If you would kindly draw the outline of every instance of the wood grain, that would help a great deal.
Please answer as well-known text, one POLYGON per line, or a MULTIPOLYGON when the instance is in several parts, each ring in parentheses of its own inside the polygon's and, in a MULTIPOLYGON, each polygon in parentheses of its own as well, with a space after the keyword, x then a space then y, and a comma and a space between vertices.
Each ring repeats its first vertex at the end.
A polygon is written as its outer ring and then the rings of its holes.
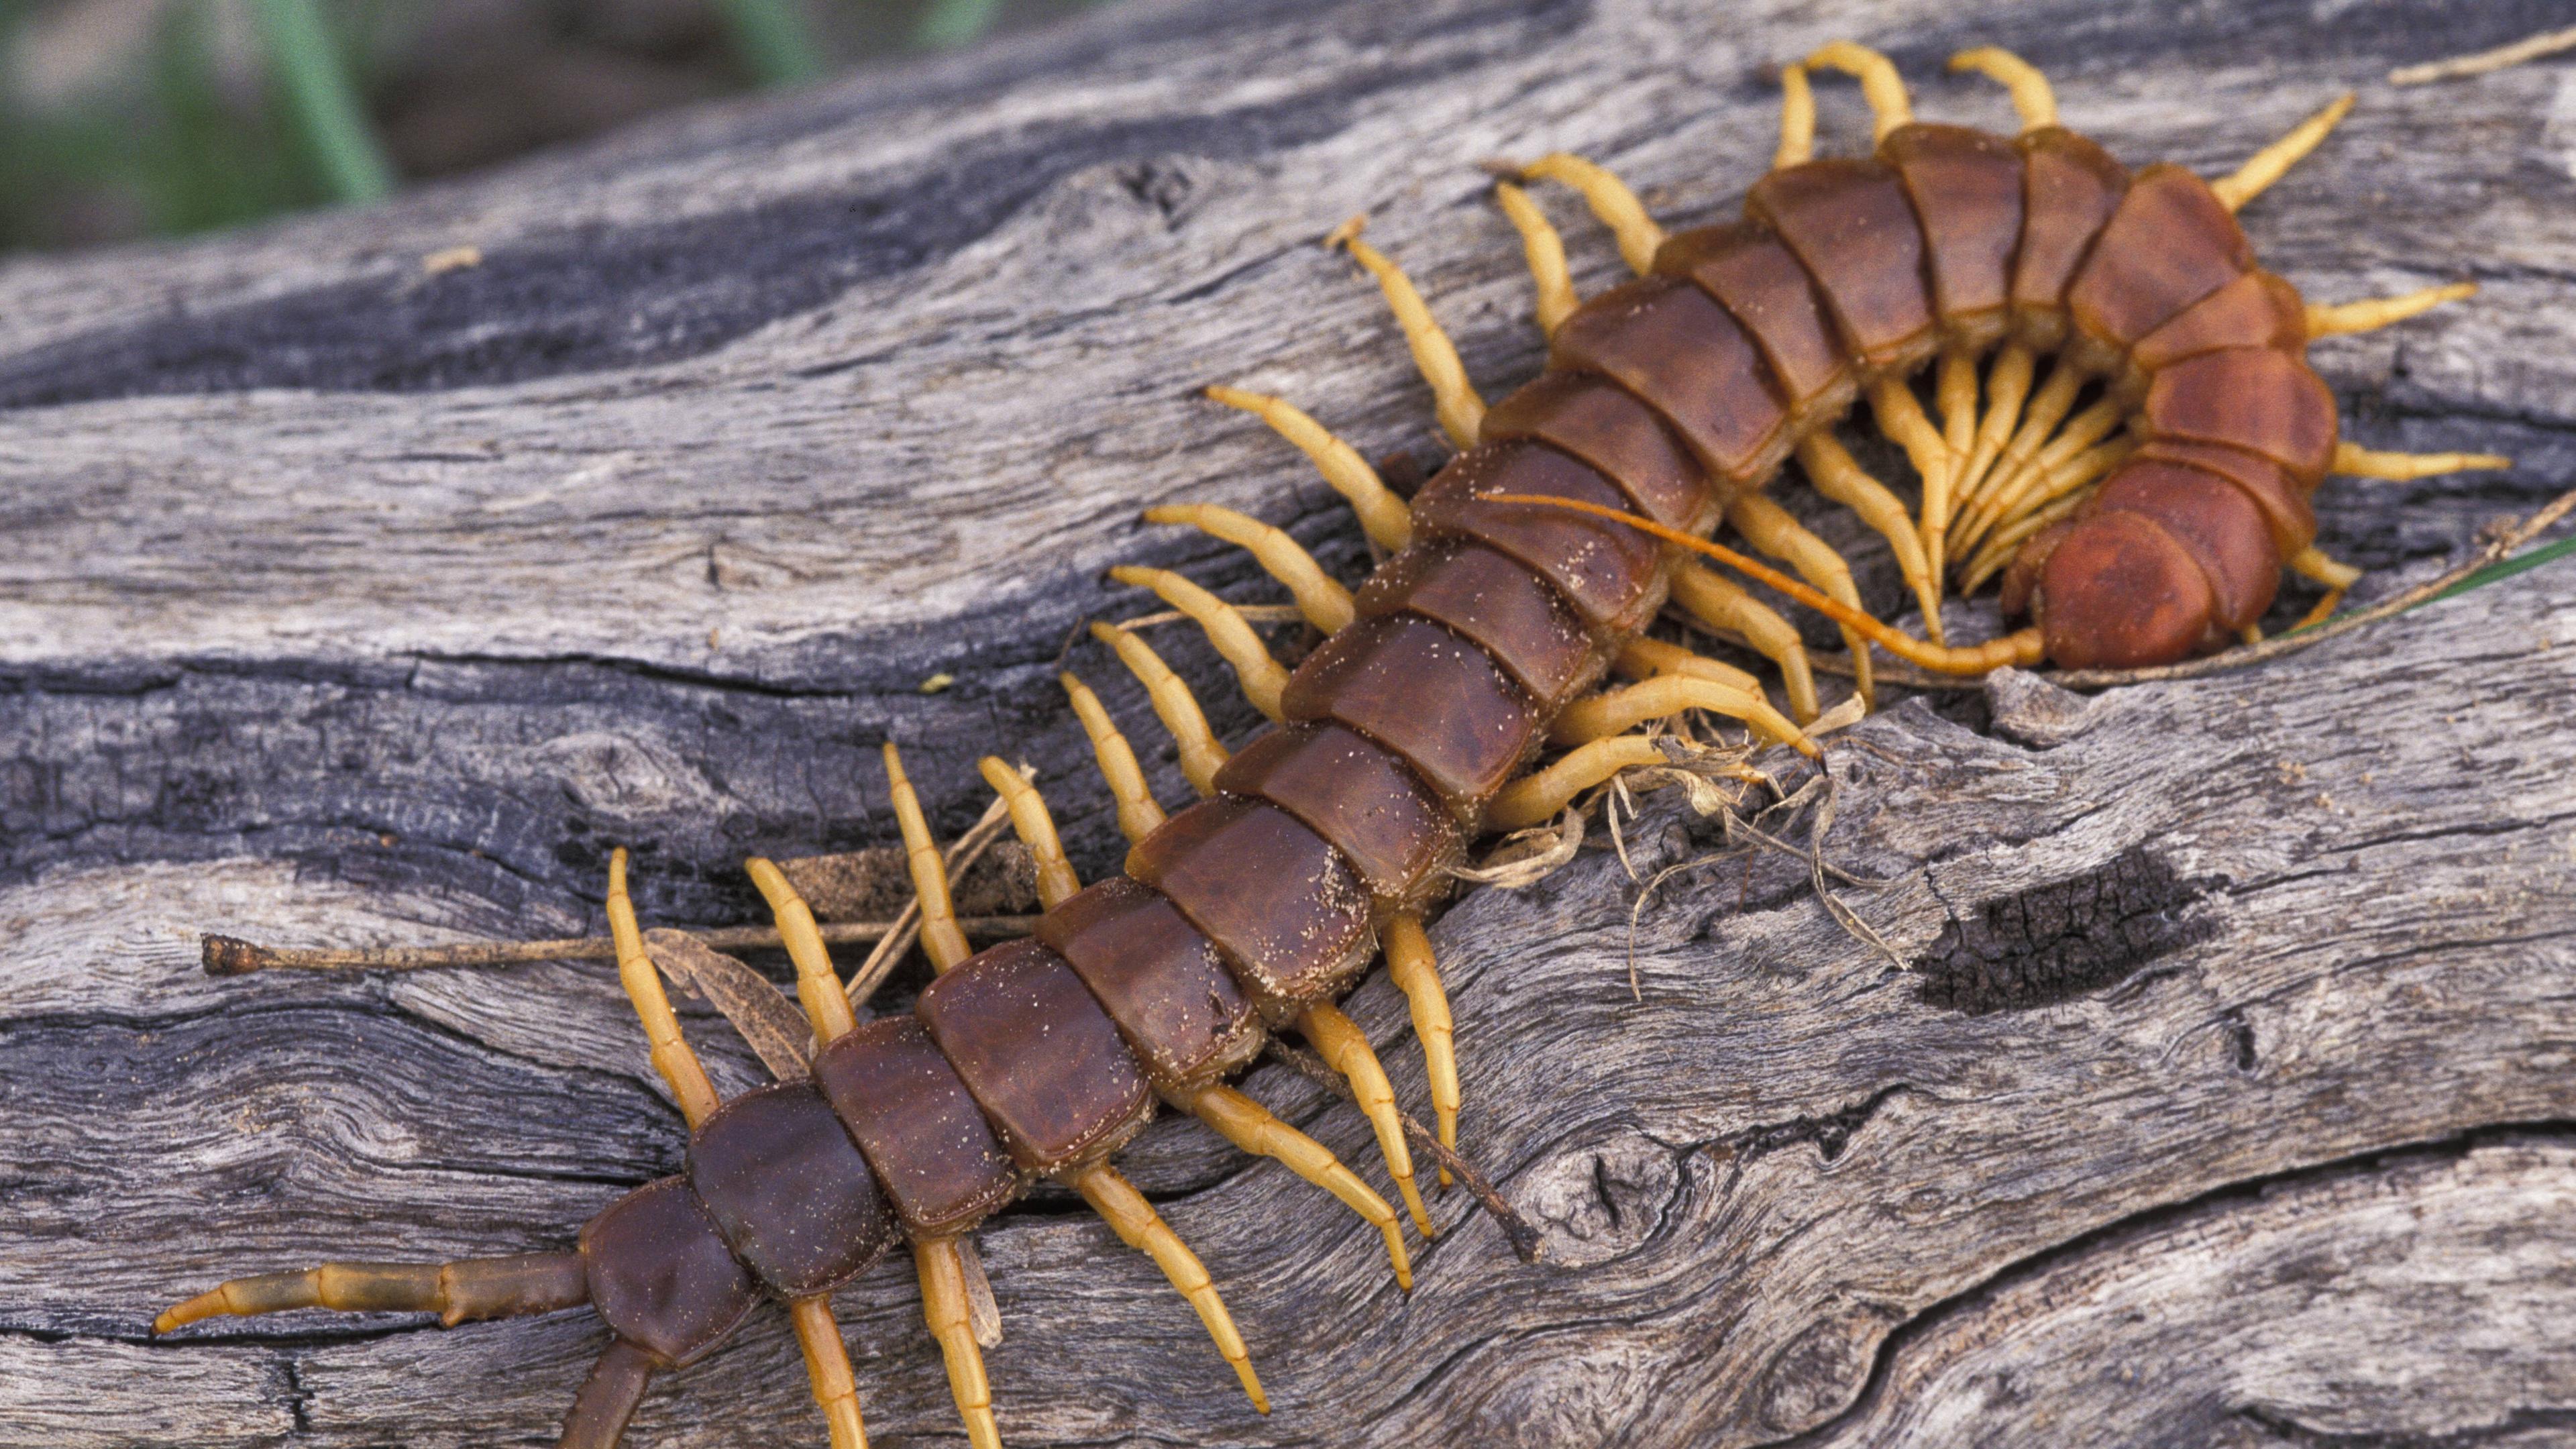
MULTIPOLYGON (((1240 560, 1133 521, 1149 502, 1217 500, 1283 524, 1349 578, 1366 547, 1301 459, 1191 389, 1224 380, 1288 394, 1368 450, 1435 458, 1427 401, 1369 287, 1312 243, 1355 211, 1421 281, 1490 395, 1537 365, 1518 253, 1476 162, 1571 148, 1619 167, 1675 222, 1722 215, 1771 153, 1771 65, 1846 33, 1897 56, 1925 114, 2003 124, 1999 97, 1936 71, 1962 44, 2009 44, 2053 73, 2068 120, 2126 156, 2221 170, 2344 87, 2363 93, 2348 127, 2246 216, 2266 263, 2331 301, 2472 275, 2478 300, 2318 354, 2361 442, 2514 454, 2508 475, 2325 488, 2323 545, 2394 588, 2576 479, 2576 182, 2563 67, 2390 91, 2387 70, 2565 23, 2556 3, 1826 3, 1297 5, 1140 0, 984 52, 690 115, 484 178, 226 238, 0 267, 0 1245, 0 1446, 546 1444, 602 1333, 586 1314, 436 1331, 418 1317, 293 1315, 146 1338, 151 1313, 231 1271, 559 1248, 588 1213, 680 1160, 682 1133, 604 966, 208 980, 194 966, 198 932, 330 947, 595 932, 607 847, 629 844, 648 925, 757 920, 739 861, 889 844, 878 743, 895 738, 944 833, 981 813, 980 753, 1034 763, 1086 876, 1115 865, 1115 832, 1052 674, 1077 622, 1145 611, 1099 572, 1143 559, 1267 600, 1240 560), (470 242, 484 265, 428 277, 421 256, 470 242)), ((1124 1164, 1213 1269, 1279 1407, 1257 1418, 1161 1276, 1059 1193, 1014 1208, 980 1237, 1007 1336, 988 1358, 1009 1443, 1655 1445, 2568 1443, 2576 1409, 2576 572, 2555 566, 2251 672, 2078 698, 2027 674, 1882 712, 1829 751, 1840 897, 1910 964, 1901 970, 1833 924, 1797 859, 1735 851, 1669 794, 1537 887, 1470 895, 1433 932, 1457 1008, 1469 1151, 1548 1240, 1530 1268, 1453 1192, 1406 1299, 1364 1224, 1189 1123, 1158 1122, 1124 1164), (1708 856, 1635 911, 1641 876, 1708 856)), ((821 1443, 784 1318, 769 1315, 647 1402, 636 1444, 821 1443)), ((960 1439, 906 1268, 888 1263, 838 1297, 878 1444, 960 1439)), ((1374 1177, 1365 1124, 1269 1067, 1247 1088, 1374 1177)), ((1373 978, 1351 1004, 1417 1109, 1424 1085, 1397 995, 1373 978)), ((1862 527, 1786 488, 1892 614, 1904 591, 1862 527)), ((1140 703, 1088 645, 1069 654, 1132 726, 1166 802, 1184 790, 1140 703)), ((1208 652, 1175 633, 1167 649, 1230 731, 1252 721, 1208 652)), ((720 1086, 760 1081, 758 1060, 683 1003, 720 1086)), ((1608 240, 1559 206, 1587 289, 1615 275, 1608 240)), ((1849 87, 1824 87, 1829 145, 1866 135, 1849 87)))

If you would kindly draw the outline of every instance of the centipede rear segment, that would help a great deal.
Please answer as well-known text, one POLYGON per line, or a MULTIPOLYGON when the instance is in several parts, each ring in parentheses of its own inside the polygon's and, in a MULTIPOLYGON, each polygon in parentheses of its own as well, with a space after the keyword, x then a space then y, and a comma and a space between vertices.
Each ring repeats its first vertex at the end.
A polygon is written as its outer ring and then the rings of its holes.
POLYGON ((448 1323, 590 1305, 614 1336, 566 1419, 565 1446, 613 1446, 655 1375, 685 1369, 768 1299, 790 1308, 835 1449, 864 1443, 857 1382, 828 1304, 831 1291, 907 1244, 963 1423, 978 1446, 1001 1442, 970 1316, 962 1239, 1042 1178, 1067 1183, 1181 1292, 1258 1409, 1260 1380, 1209 1272, 1109 1161, 1165 1103, 1312 1181, 1381 1231, 1393 1274, 1411 1286, 1402 1216, 1355 1172, 1227 1083, 1279 1032, 1297 1032, 1348 1080, 1415 1231, 1432 1232, 1386 1071, 1336 1003, 1382 955, 1410 1005, 1440 1140, 1455 1145, 1462 1093, 1450 1015, 1423 925, 1478 836, 1539 822, 1657 749, 1645 730, 1698 710, 1810 755, 1819 693, 1799 632, 1765 599, 1687 555, 1719 555, 1843 629, 1864 700, 1871 645, 1935 669, 2152 664, 2224 646, 2257 627, 2287 566, 2339 590, 2352 575, 2316 553, 2311 493, 2330 470, 2409 474, 2502 460, 2369 454, 2340 443, 2334 398, 2303 360, 2311 336, 2398 321, 2461 290, 2320 309, 2260 267, 2234 213, 2328 133, 2336 107, 2215 185, 2168 164, 2131 171, 2058 122, 2046 80, 2009 54, 1975 50, 1954 62, 2005 82, 2025 125, 2015 138, 1916 121, 1892 65, 1845 41, 1808 61, 1859 76, 1879 124, 1871 157, 1815 159, 1807 66, 1788 67, 1781 155, 1734 223, 1663 235, 1623 183, 1580 157, 1549 156, 1518 177, 1572 186, 1613 230, 1637 279, 1577 301, 1554 228, 1518 183, 1497 192, 1528 246, 1549 353, 1542 375, 1487 408, 1411 282, 1347 226, 1332 238, 1382 284, 1460 451, 1407 505, 1345 444, 1283 400, 1215 387, 1210 396, 1260 416, 1313 459, 1387 557, 1356 591, 1333 579, 1280 531, 1210 505, 1153 512, 1249 548, 1324 641, 1289 670, 1236 609, 1168 571, 1117 572, 1198 621, 1271 726, 1236 751, 1217 740, 1189 691, 1137 631, 1099 624, 1093 634, 1139 677, 1201 800, 1167 817, 1119 728, 1079 677, 1063 676, 1131 843, 1123 873, 1083 887, 1034 788, 995 758, 983 766, 1036 862, 1045 912, 1033 936, 970 954, 949 905, 945 871, 893 746, 885 756, 936 977, 909 1013, 861 1020, 801 898, 768 861, 748 866, 776 916, 816 1045, 808 1074, 720 1103, 681 1035, 615 859, 606 900, 622 980, 692 1133, 686 1173, 638 1188, 583 1227, 574 1252, 440 1265, 345 1264, 234 1280, 162 1313, 154 1328, 294 1308, 435 1310, 448 1323), (1763 491, 1787 463, 1889 540, 1930 637, 1906 636, 1862 610, 1847 565, 1763 491), (1942 607, 1954 574, 1966 593, 2000 576, 2002 609, 2032 626, 1979 645, 1949 646, 1942 607), (1860 467, 1832 429, 1861 404, 1917 471, 1914 508, 1860 467), (1645 634, 1668 610, 1778 666, 1782 703, 1753 672, 1645 634), (1786 572, 1703 541, 1722 525, 1786 572))

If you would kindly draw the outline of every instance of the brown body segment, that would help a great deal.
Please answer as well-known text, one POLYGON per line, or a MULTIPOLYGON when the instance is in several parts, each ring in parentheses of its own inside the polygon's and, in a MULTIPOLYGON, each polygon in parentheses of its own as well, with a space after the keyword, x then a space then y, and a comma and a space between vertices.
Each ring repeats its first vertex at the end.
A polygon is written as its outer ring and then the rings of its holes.
POLYGON ((1436 796, 1400 758, 1342 725, 1319 722, 1288 725, 1265 733, 1220 769, 1214 782, 1220 791, 1259 797, 1286 810, 1335 847, 1356 869, 1383 912, 1422 908, 1444 883, 1437 869, 1457 859, 1464 840, 1436 796))
POLYGON ((1936 346, 1933 306, 1926 282, 1923 231, 1896 173, 1877 161, 1834 158, 1774 170, 1753 186, 1746 201, 1751 215, 1777 233, 1815 280, 1848 351, 1870 377, 1904 374, 1931 355, 1936 346))
POLYGON ((1671 277, 1649 276, 1610 289, 1585 302, 1558 327, 1551 340, 1551 368, 1607 376, 1655 410, 1669 424, 1707 471, 1739 487, 1768 476, 1793 445, 1786 406, 1776 395, 1758 349, 1722 306, 1694 285, 1671 277))
POLYGON ((687 1177, 734 1251, 772 1293, 792 1299, 827 1291, 856 1276, 894 1244, 898 1231, 867 1162, 832 1108, 810 1082, 794 1080, 757 1089, 732 1099, 698 1127, 689 1150, 687 1177))
POLYGON ((2300 356, 2274 349, 2246 348, 2207 353, 2181 361, 2159 372, 2150 386, 2141 412, 2150 439, 2214 444, 2241 449, 2277 463, 2303 491, 2312 490, 2330 468, 2339 436, 2339 415, 2332 393, 2300 356))
POLYGON ((1355 872, 1324 839, 1281 808, 1247 796, 1221 795, 1178 813, 1129 851, 1127 873, 1164 894, 1220 948, 1246 994, 1270 1024, 1284 1024, 1309 1005, 1333 998, 1366 968, 1372 949, 1370 894, 1355 872))
POLYGON ((2024 225, 2014 264, 2011 298, 2014 339, 2039 352, 2053 352, 2065 343, 2067 332, 2065 298, 2067 289, 2127 190, 2129 175, 2101 146, 2064 128, 2048 126, 2023 134, 2016 142, 2025 162, 2024 225))
POLYGON ((948 1236, 969 1229, 1015 1197, 1024 1181, 960 1076, 917 1018, 906 1015, 869 1021, 831 1041, 812 1061, 813 1078, 866 1156, 903 1227, 918 1239, 948 1236))
POLYGON ((2177 464, 2133 460, 2107 477, 2087 509, 2087 514, 2132 513, 2151 519, 2192 554, 2210 585, 2215 610, 2199 647, 2214 647, 2261 618, 2276 594, 2281 565, 2260 509, 2240 491, 2212 474, 2177 464))
POLYGON ((2147 443, 2133 456, 2140 461, 2164 461, 2197 468, 2221 478, 2240 490, 2262 512, 2279 557, 2287 559, 2313 543, 2318 529, 2307 490, 2296 483, 2276 462, 2238 448, 2172 439, 2159 439, 2147 443))
POLYGON ((1100 1002, 1159 1090, 1216 1080, 1249 1061, 1266 1041, 1259 1021, 1214 944, 1164 896, 1127 876, 1113 876, 1081 891, 1040 917, 1036 937, 1062 956, 1100 1002))
POLYGON ((1880 141, 1877 155, 1897 173, 1922 225, 1935 310, 1946 345, 1979 354, 2001 341, 2009 330, 2013 260, 2022 240, 2025 178, 2021 153, 2011 141, 1969 128, 1918 123, 1897 128, 1880 141))
POLYGON ((1413 513, 1417 534, 1471 538, 1514 558, 1552 584, 1598 635, 1625 634, 1641 628, 1661 602, 1663 589, 1662 546, 1648 534, 1607 520, 1550 507, 1486 502, 1497 493, 1568 498, 1599 507, 1633 511, 1627 496, 1594 469, 1541 443, 1509 442, 1479 445, 1458 456, 1415 497, 1413 513))
POLYGON ((989 948, 941 976, 924 989, 914 1009, 988 1119, 1013 1160, 1029 1172, 1046 1173, 1078 1168, 1109 1155, 1149 1119, 1153 1103, 1141 1067, 1082 980, 1060 956, 1037 940, 1022 939, 989 948))
POLYGON ((1484 650, 1527 692, 1540 712, 1548 714, 1599 677, 1607 657, 1589 630, 1555 590, 1514 559, 1464 539, 1431 539, 1413 546, 1378 569, 1355 595, 1356 614, 1364 620, 1409 612, 1446 626, 1484 650))
POLYGON ((1790 417, 1789 428, 1797 437, 1828 424, 1847 410, 1859 392, 1855 371, 1805 267, 1768 227, 1749 220, 1729 225, 1700 228, 1673 234, 1656 254, 1654 273, 1689 280, 1719 303, 1759 346, 1790 417))
POLYGON ((2067 291, 2067 307, 2073 330, 2068 339, 2068 355, 2090 374, 2114 375, 2132 346, 2193 305, 2254 269, 2254 251, 2230 211, 2203 180, 2184 168, 2159 162, 2137 173, 2067 291))
POLYGON ((1504 398, 1485 413, 1479 441, 1498 442, 1525 439, 1545 443, 1588 464, 1618 485, 1640 511, 1668 526, 1698 531, 1709 526, 1715 500, 1703 470, 1648 406, 1606 378, 1552 369, 1504 398))
POLYGON ((2207 646, 2218 604, 2205 572, 2188 549, 2152 519, 2128 511, 2087 517, 2026 554, 2038 578, 2030 602, 2043 630, 2049 659, 2062 668, 2129 668, 2187 657, 2207 646))
POLYGON ((1398 753, 1437 791, 1454 819, 1472 825, 1486 799, 1505 784, 1538 742, 1542 717, 1524 694, 1482 649, 1428 619, 1403 614, 1360 620, 1325 642, 1293 672, 1282 696, 1282 709, 1289 721, 1334 720, 1398 753), (1420 707, 1431 698, 1442 702, 1436 711, 1420 707))
POLYGON ((757 1299, 755 1279, 732 1254, 716 1220, 683 1177, 653 1181, 620 1199, 586 1224, 579 1236, 591 1301, 610 1330, 664 1367, 686 1366, 722 1342, 757 1299))
POLYGON ((2148 380, 2159 370, 2204 353, 2234 348, 2263 348, 2298 354, 2308 342, 2304 301, 2290 284, 2274 274, 2257 269, 2238 277, 2149 333, 2130 350, 2124 391, 2134 397, 2142 396, 2148 380))

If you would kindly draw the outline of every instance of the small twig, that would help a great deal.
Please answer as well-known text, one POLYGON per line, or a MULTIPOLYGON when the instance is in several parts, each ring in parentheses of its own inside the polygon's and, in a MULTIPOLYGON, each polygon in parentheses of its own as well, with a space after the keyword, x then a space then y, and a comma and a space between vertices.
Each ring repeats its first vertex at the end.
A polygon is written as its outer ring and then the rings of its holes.
POLYGON ((2408 86, 2485 74, 2576 48, 2576 26, 2540 34, 2491 50, 2395 69, 2387 76, 2391 85, 2408 86))
MULTIPOLYGON (((498 967, 548 961, 615 960, 615 943, 610 937, 567 938, 516 942, 479 942, 446 946, 369 949, 273 948, 222 935, 207 934, 200 939, 203 965, 208 975, 229 976, 274 969, 400 971, 424 969, 498 967)), ((731 927, 682 929, 707 947, 725 951, 781 947, 780 937, 773 927, 731 927)), ((1028 915, 961 917, 959 924, 970 936, 1003 940, 1029 934, 1038 918, 1028 915)), ((828 922, 819 924, 820 935, 828 945, 880 941, 901 922, 828 922)))
MULTIPOLYGON (((846 993, 853 1007, 864 1006, 918 936, 921 917, 917 895, 901 912, 847 986, 846 993)), ((1009 823, 1008 803, 998 795, 973 827, 950 846, 943 857, 949 878, 955 880, 996 840, 1009 823)), ((1034 929, 1035 917, 1020 917, 1030 923, 1020 934, 1034 929)), ((1022 765, 1024 779, 1035 773, 1022 765)))
POLYGON ((2571 490, 2517 525, 2504 530, 2466 561, 2427 583, 2403 591, 2367 608, 2343 614, 2313 627, 2290 631, 2263 642, 2180 664, 2128 670, 2080 670, 2052 672, 2039 676, 2067 689, 2093 688, 2154 681, 2192 678, 2245 667, 2294 653, 2433 601, 2482 571, 2505 560, 2514 551, 2576 509, 2576 490, 2571 490))
MULTIPOLYGON (((1505 1234, 1517 1254, 1528 1264, 1542 1261, 1542 1241, 1537 1231, 1509 1205, 1475 1167, 1439 1141, 1438 1136, 1412 1115, 1399 1107, 1396 1112, 1413 1144, 1431 1153, 1474 1197, 1505 1234)), ((1346 1101, 1357 1103, 1356 1095, 1344 1079, 1314 1053, 1274 1038, 1267 1049, 1275 1058, 1346 1101)))

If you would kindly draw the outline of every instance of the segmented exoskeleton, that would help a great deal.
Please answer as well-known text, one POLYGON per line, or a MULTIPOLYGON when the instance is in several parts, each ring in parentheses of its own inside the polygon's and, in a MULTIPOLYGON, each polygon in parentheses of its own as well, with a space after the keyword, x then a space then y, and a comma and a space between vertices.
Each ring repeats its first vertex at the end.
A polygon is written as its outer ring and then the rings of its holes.
POLYGON ((1226 1084, 1277 1030, 1298 1031, 1350 1082, 1417 1230, 1431 1232, 1385 1072, 1336 1002, 1381 952, 1412 1007, 1442 1141, 1454 1143, 1460 1098, 1449 1011, 1421 922, 1477 835, 1541 822, 1619 770, 1664 758, 1635 728, 1703 709, 1811 756, 1817 690, 1797 632, 1752 593, 1680 555, 1722 521, 1807 581, 1755 570, 1846 629, 1864 697, 1872 643, 1934 668, 2152 662, 2214 647, 2255 626, 2285 563, 2340 588, 2350 574, 2315 554, 2308 494, 2330 468, 2400 476, 2501 460, 2372 454, 2338 443, 2335 402, 2302 359, 2307 339, 2411 316, 2461 288, 2339 308, 2311 307, 2255 262, 2232 213, 2326 135, 2342 102, 2213 186, 2172 165, 2131 173, 2056 121, 2047 82, 2009 54, 1973 50, 1953 62, 2005 82, 2026 126, 2017 140, 1916 122, 1886 59, 1844 41, 1808 61, 1859 75, 1879 124, 1873 160, 1814 160, 1806 67, 1789 67, 1780 165, 1751 190, 1744 222, 1664 236, 1614 176, 1570 155, 1518 169, 1580 190, 1642 278, 1578 303, 1554 229, 1516 184, 1497 194, 1525 239, 1551 344, 1547 371, 1488 410, 1404 274, 1346 227, 1332 238, 1381 281, 1461 452, 1407 506, 1348 445, 1281 400, 1218 388, 1309 453, 1389 558, 1353 593, 1278 530, 1212 505, 1152 510, 1251 549, 1325 641, 1293 671, 1280 666, 1240 612, 1172 572, 1117 570, 1198 621, 1272 727, 1230 755, 1185 686, 1133 629, 1093 627, 1143 683, 1202 801, 1166 819, 1120 731, 1078 678, 1063 676, 1132 843, 1123 874, 1081 889, 1038 793, 997 759, 984 765, 1035 861, 1045 911, 1034 936, 971 954, 950 907, 944 868, 892 745, 885 756, 936 977, 910 1013, 859 1021, 804 901, 767 860, 749 867, 775 914, 816 1043, 809 1074, 720 1103, 680 1033, 614 858, 606 902, 622 978, 692 1133, 687 1172, 633 1191, 583 1227, 576 1252, 438 1265, 345 1264, 234 1280, 161 1314, 158 1332, 213 1316, 306 1307, 439 1310, 447 1322, 592 1304, 616 1335, 567 1420, 564 1445, 613 1445, 654 1372, 687 1365, 721 1341, 764 1294, 789 1304, 836 1447, 862 1443, 856 1388, 827 1294, 906 1240, 969 1435, 999 1443, 970 1314, 961 1237, 1044 1175, 1068 1183, 1185 1294, 1258 1406, 1261 1386, 1207 1272, 1108 1161, 1164 1100, 1327 1189, 1380 1229, 1396 1276, 1409 1286, 1406 1244, 1395 1209, 1320 1146, 1226 1084), (1928 642, 1899 634, 1862 612, 1846 565, 1760 490, 1792 455, 1813 484, 1883 533, 1922 606, 1928 642), (1942 581, 1959 557, 1970 588, 2003 570, 2007 607, 2037 614, 2038 626, 1974 647, 1942 642, 1942 581), (1921 475, 1915 517, 1835 441, 1831 425, 1862 398, 1921 475), (1786 713, 1747 672, 1643 634, 1667 603, 1782 667, 1786 713), (1934 362, 1934 423, 1908 379, 1934 362))

